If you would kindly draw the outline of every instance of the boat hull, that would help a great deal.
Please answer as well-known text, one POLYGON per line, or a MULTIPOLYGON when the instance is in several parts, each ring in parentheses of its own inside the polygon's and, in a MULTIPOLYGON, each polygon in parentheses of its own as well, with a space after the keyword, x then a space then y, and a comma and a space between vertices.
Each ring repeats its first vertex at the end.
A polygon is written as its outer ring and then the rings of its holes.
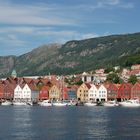
POLYGON ((84 103, 84 106, 97 106, 97 104, 95 103, 84 103))
POLYGON ((2 102, 1 105, 5 106, 12 105, 12 102, 6 101, 4 102, 2 102))

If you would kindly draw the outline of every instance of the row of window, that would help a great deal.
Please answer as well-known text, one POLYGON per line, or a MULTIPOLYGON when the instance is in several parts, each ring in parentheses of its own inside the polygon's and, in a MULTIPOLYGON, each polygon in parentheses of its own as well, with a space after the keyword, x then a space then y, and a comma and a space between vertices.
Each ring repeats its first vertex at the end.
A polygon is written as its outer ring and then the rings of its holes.
MULTIPOLYGON (((98 95, 94 94, 90 94, 90 97, 96 97, 98 95)), ((100 95, 98 96, 100 97, 106 97, 106 95, 104 94, 100 95)))

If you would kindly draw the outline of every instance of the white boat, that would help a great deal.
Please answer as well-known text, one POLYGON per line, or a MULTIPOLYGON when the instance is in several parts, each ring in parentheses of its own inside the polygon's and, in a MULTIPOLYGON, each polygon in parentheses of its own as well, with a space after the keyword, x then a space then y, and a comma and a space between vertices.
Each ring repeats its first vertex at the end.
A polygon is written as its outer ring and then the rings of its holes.
POLYGON ((9 101, 5 100, 7 101, 2 102, 1 105, 5 106, 12 105, 12 103, 13 102, 9 101))
POLYGON ((97 103, 93 102, 88 102, 84 103, 84 106, 97 106, 97 103))
POLYGON ((23 106, 28 104, 25 102, 15 101, 14 100, 13 105, 19 106, 23 106))
POLYGON ((66 102, 56 101, 58 102, 54 102, 53 105, 54 106, 61 106, 59 107, 63 106, 67 106, 67 103, 66 102))
POLYGON ((132 100, 127 100, 119 103, 120 106, 129 107, 140 107, 140 105, 139 101, 135 99, 130 99, 132 100))
POLYGON ((103 106, 111 107, 118 106, 118 103, 114 100, 115 101, 111 101, 105 102, 104 101, 103 106))
POLYGON ((52 106, 52 104, 49 100, 45 100, 41 102, 38 104, 41 106, 52 106))

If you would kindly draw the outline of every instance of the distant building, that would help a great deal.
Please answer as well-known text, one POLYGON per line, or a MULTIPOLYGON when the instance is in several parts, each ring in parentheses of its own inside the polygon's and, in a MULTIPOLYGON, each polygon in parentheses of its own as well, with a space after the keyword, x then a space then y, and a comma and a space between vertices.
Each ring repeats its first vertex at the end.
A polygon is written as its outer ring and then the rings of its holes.
POLYGON ((89 74, 85 72, 82 74, 82 81, 85 82, 90 82, 94 81, 95 78, 94 77, 92 74, 89 74))
POLYGON ((94 71, 96 72, 94 73, 99 74, 103 74, 104 73, 104 69, 98 69, 94 71))
POLYGON ((140 70, 140 64, 134 64, 136 65, 132 65, 131 68, 133 70, 140 70))
POLYGON ((11 74, 11 77, 16 78, 17 76, 16 70, 14 69, 11 74))

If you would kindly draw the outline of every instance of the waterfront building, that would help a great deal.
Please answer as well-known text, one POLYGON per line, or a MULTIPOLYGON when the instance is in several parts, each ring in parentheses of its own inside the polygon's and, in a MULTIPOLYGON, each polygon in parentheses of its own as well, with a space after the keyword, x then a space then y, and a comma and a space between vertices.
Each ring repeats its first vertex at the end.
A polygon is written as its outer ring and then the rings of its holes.
POLYGON ((14 91, 14 101, 26 101, 24 102, 29 101, 37 101, 39 97, 39 95, 38 90, 30 86, 30 87, 26 84, 24 85, 17 85, 14 91))
POLYGON ((49 91, 50 87, 48 86, 43 86, 40 91, 39 94, 39 100, 45 100, 49 99, 49 91))
POLYGON ((103 84, 99 86, 98 91, 98 92, 97 96, 96 101, 107 101, 107 89, 106 88, 103 84))
POLYGON ((3 99, 12 100, 13 100, 14 92, 14 88, 15 90, 16 85, 12 83, 4 83, 4 88, 3 99))
POLYGON ((131 92, 132 84, 128 83, 122 83, 120 87, 119 86, 118 95, 118 99, 125 100, 131 99, 131 92))
POLYGON ((88 92, 88 100, 91 101, 96 102, 97 101, 98 93, 98 88, 93 84, 91 84, 91 87, 88 92))
POLYGON ((14 101, 21 101, 19 100, 24 99, 22 92, 22 88, 18 85, 17 85, 14 91, 14 101))
POLYGON ((114 84, 112 83, 111 82, 107 88, 107 99, 110 100, 116 100, 118 96, 118 90, 120 85, 114 84))
POLYGON ((86 83, 84 83, 78 88, 77 93, 77 99, 81 101, 82 102, 87 102, 88 100, 88 92, 91 87, 90 84, 86 83))
POLYGON ((131 91, 131 98, 134 99, 139 99, 140 101, 140 83, 138 82, 136 82, 135 85, 132 86, 131 91))
POLYGON ((2 83, 0 83, 0 99, 3 99, 4 89, 4 87, 2 83))
POLYGON ((62 94, 59 88, 55 85, 53 85, 49 90, 49 99, 52 100, 60 100, 61 98, 61 94, 62 94))

